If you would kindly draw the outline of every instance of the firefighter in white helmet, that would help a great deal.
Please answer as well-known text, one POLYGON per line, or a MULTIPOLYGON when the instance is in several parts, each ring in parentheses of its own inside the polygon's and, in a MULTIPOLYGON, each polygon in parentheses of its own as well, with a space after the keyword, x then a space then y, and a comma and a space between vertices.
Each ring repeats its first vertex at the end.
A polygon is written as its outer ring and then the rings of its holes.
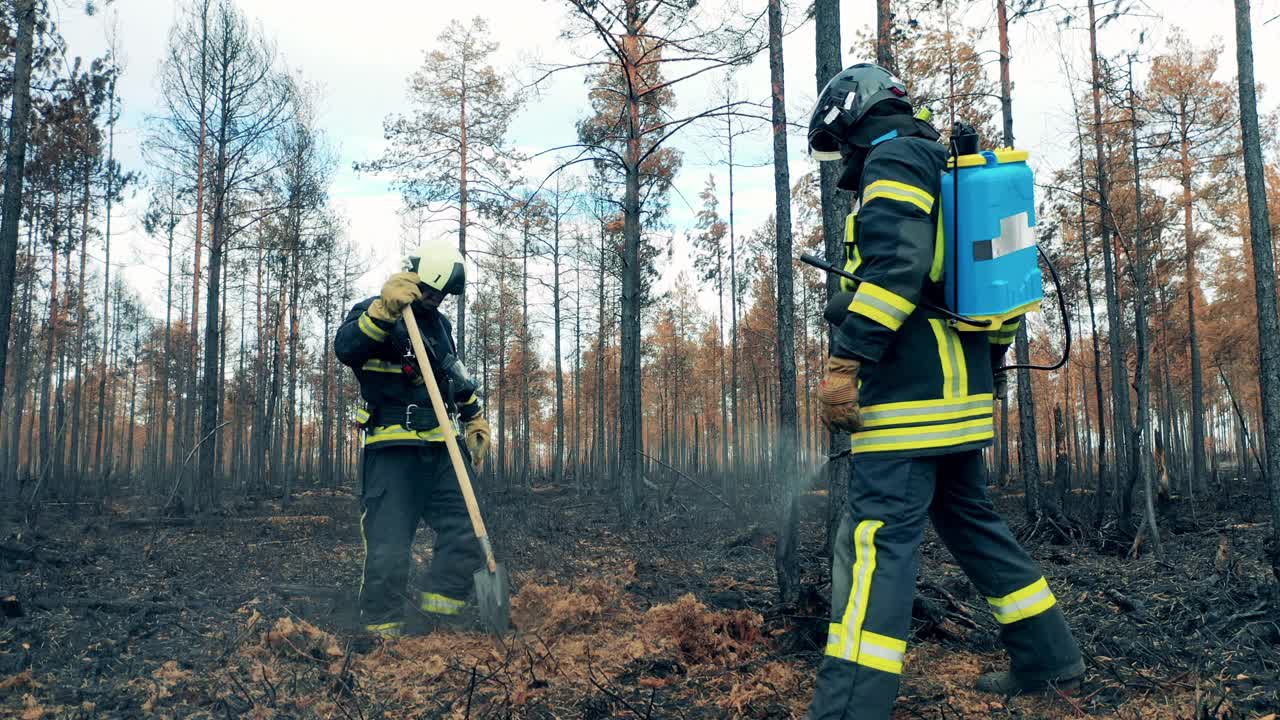
POLYGON ((458 358, 449 319, 437 309, 447 295, 460 295, 465 285, 465 261, 457 247, 447 240, 428 241, 403 260, 402 268, 385 282, 380 293, 353 306, 336 334, 333 347, 339 360, 354 370, 365 405, 356 416, 365 433, 361 497, 361 531, 365 554, 359 601, 362 624, 372 634, 392 638, 404 631, 404 606, 411 564, 410 547, 421 518, 436 532, 434 554, 425 589, 410 598, 418 609, 432 617, 458 615, 466 606, 474 572, 481 565, 482 557, 423 379, 412 351, 402 313, 406 305, 412 307, 438 383, 452 416, 460 423, 471 468, 482 463, 490 445, 490 427, 483 415, 477 388, 458 358))

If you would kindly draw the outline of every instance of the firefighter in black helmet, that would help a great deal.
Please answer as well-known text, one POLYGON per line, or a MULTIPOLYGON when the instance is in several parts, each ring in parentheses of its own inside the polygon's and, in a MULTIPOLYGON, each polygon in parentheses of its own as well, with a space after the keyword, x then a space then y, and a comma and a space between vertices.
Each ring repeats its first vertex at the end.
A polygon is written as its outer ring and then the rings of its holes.
POLYGON ((921 304, 943 305, 944 254, 939 188, 949 155, 929 122, 913 115, 905 84, 882 67, 859 63, 837 74, 822 91, 810 121, 809 146, 816 160, 844 162, 838 187, 856 194, 859 204, 845 224, 846 269, 865 279, 859 284, 845 280, 824 314, 838 328, 820 391, 824 423, 834 431, 849 433, 853 456, 848 512, 841 523, 832 562, 832 622, 809 716, 811 720, 888 718, 897 694, 906 650, 917 571, 917 553, 927 518, 987 602, 1001 628, 1001 638, 1011 658, 1011 671, 983 675, 978 688, 1008 694, 1077 684, 1084 671, 1081 654, 1044 576, 1017 541, 986 495, 982 451, 993 439, 993 365, 1001 360, 1018 325, 1006 323, 998 332, 967 331, 921 304))
POLYGON ((365 404, 356 416, 365 433, 363 461, 360 528, 365 551, 359 603, 363 627, 375 636, 396 637, 404 631, 403 613, 411 562, 410 549, 419 521, 424 518, 437 535, 426 589, 410 599, 422 613, 434 618, 458 615, 466 606, 474 572, 481 566, 482 556, 423 380, 412 352, 402 310, 412 303, 426 350, 450 411, 462 426, 469 465, 482 463, 490 443, 490 427, 484 418, 475 385, 457 357, 450 322, 437 308, 446 295, 460 295, 465 284, 465 263, 456 246, 445 240, 425 242, 385 283, 380 294, 355 304, 336 333, 334 347, 337 358, 355 372, 365 404))

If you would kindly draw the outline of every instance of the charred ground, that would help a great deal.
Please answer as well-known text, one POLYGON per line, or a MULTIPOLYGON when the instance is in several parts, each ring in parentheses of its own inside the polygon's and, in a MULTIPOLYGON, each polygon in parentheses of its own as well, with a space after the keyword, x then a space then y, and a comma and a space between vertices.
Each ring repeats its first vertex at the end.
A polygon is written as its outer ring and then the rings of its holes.
MULTIPOLYGON (((650 508, 647 522, 623 531, 603 503, 553 486, 491 499, 490 516, 517 590, 514 615, 520 632, 500 646, 480 632, 441 631, 359 651, 351 605, 362 559, 354 496, 342 491, 305 493, 285 511, 275 500, 244 501, 213 517, 158 520, 123 502, 93 514, 87 506, 47 506, 35 523, 12 523, 0 551, 0 715, 25 718, 242 717, 277 718, 802 718, 825 633, 827 568, 820 522, 827 497, 806 495, 804 594, 800 608, 776 605, 772 535, 687 497, 650 508)), ((1003 700, 967 690, 979 673, 1004 664, 984 602, 933 536, 927 538, 906 677, 896 718, 1260 718, 1280 708, 1280 608, 1261 556, 1265 526, 1252 506, 1214 500, 1175 508, 1182 521, 1170 524, 1166 559, 1132 558, 1093 532, 1070 544, 1041 526, 1020 528, 1053 584, 1086 652, 1089 669, 1085 688, 1073 697, 1003 700)), ((419 563, 429 561, 429 534, 421 533, 414 549, 419 563)), ((1018 498, 1000 500, 1012 513, 1018 498)))

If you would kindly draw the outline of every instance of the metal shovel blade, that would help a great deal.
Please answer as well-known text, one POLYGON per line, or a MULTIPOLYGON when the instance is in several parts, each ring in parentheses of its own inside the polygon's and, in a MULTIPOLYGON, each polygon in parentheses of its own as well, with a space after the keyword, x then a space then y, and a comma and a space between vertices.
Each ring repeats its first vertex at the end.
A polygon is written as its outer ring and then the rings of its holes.
POLYGON ((496 635, 502 635, 510 629, 510 597, 507 571, 502 564, 495 563, 493 571, 484 567, 474 573, 474 584, 478 608, 482 621, 489 630, 496 635))

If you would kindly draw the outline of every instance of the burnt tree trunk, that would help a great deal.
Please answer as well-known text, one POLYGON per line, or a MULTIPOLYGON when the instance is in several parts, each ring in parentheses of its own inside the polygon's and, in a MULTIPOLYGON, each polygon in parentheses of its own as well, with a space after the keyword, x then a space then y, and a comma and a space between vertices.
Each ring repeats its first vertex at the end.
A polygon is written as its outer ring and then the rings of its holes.
MULTIPOLYGON (((1105 288, 1107 302, 1108 338, 1111 378, 1115 474, 1116 478, 1128 477, 1127 443, 1124 430, 1129 421, 1129 389, 1125 381, 1123 366, 1125 356, 1122 339, 1122 322, 1119 296, 1114 269, 1111 232, 1113 219, 1110 215, 1109 197, 1101 103, 1102 80, 1101 75, 1101 61, 1097 51, 1097 29, 1095 0, 1089 0, 1090 34, 1090 52, 1092 72, 1092 94, 1094 118, 1093 132, 1096 157, 1095 167, 1099 205, 1105 288)), ((1128 505, 1122 501, 1119 520, 1122 530, 1132 532, 1132 519, 1127 512, 1128 505)))
POLYGON ((1235 0, 1238 75, 1242 137, 1251 232, 1250 239, 1258 314, 1260 384, 1262 404, 1263 433, 1266 461, 1266 480, 1270 494, 1272 532, 1270 554, 1273 573, 1280 582, 1280 319, 1277 315, 1274 263, 1257 108, 1249 0, 1235 0))
MULTIPOLYGON (((8 127, 4 171, 4 193, 0 203, 0 320, 0 409, 4 399, 7 355, 14 289, 19 222, 21 214, 24 172, 30 116, 30 87, 36 15, 36 0, 17 0, 14 9, 17 27, 15 40, 12 100, 8 127)), ((0 477, 0 488, 6 478, 0 477)))
POLYGON ((794 301, 789 169, 788 165, 783 52, 783 24, 780 0, 769 0, 768 11, 770 69, 771 73, 773 156, 776 224, 775 268, 777 275, 778 310, 777 351, 778 355, 779 393, 777 448, 775 458, 775 476, 781 480, 783 506, 779 539, 775 559, 782 602, 789 603, 798 600, 800 575, 798 556, 798 516, 799 474, 796 467, 797 411, 794 324, 794 301))
MULTIPOLYGON (((819 176, 823 230, 823 248, 827 262, 841 268, 844 262, 844 229, 849 207, 848 197, 836 187, 842 170, 837 162, 820 163, 819 176)), ((839 0, 814 0, 815 29, 816 87, 819 93, 830 79, 842 70, 839 0)), ((826 475, 829 491, 826 543, 828 555, 832 549, 840 520, 845 511, 849 468, 846 456, 841 456, 828 462, 826 475)), ((849 449, 850 442, 848 434, 833 432, 826 435, 830 455, 840 454, 849 449)), ((826 299, 839 292, 839 278, 831 274, 826 275, 826 299)), ((830 348, 833 330, 827 325, 827 343, 830 348)))

